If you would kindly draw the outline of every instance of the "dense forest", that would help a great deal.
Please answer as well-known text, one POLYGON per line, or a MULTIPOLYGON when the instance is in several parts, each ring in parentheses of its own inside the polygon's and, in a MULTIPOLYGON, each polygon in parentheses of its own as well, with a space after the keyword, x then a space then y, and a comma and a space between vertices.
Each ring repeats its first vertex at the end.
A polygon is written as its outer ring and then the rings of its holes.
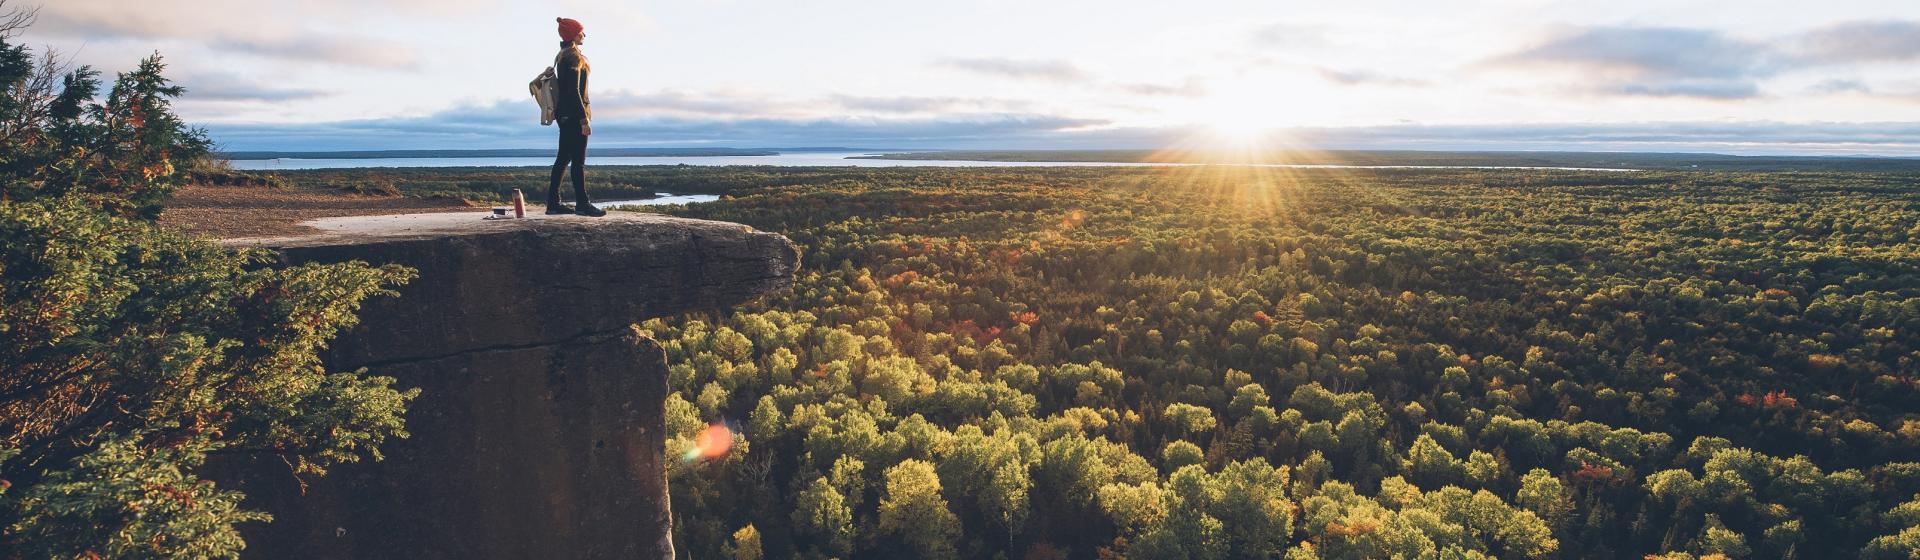
POLYGON ((1748 172, 1810 171, 1898 173, 1920 173, 1920 158, 1857 156, 1750 156, 1704 153, 1506 151, 1349 150, 1249 150, 1165 149, 1161 150, 961 150, 890 153, 855 157, 859 159, 1036 162, 1253 163, 1258 164, 1369 166, 1543 167, 1748 172))
POLYGON ((711 422, 733 426, 737 443, 724 459, 681 463, 670 474, 678 546, 690 557, 1323 558, 1626 558, 1910 558, 1920 549, 1920 194, 1912 177, 1894 175, 1286 169, 1186 168, 667 170, 742 186, 720 202, 663 209, 682 216, 737 221, 792 237, 806 261, 795 285, 751 308, 641 324, 670 352, 669 454, 689 450, 711 422))

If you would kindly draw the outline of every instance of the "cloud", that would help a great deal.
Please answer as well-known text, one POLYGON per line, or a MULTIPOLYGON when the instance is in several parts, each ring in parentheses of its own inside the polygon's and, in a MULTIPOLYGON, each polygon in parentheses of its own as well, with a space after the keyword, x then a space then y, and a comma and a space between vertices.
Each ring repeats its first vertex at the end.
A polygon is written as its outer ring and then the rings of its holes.
POLYGON ((383 69, 403 70, 417 68, 417 57, 410 48, 398 43, 350 33, 327 33, 304 30, 290 22, 251 16, 258 8, 218 5, 223 2, 205 2, 199 7, 171 6, 166 9, 156 9, 146 3, 96 2, 59 2, 43 7, 34 32, 87 40, 136 41, 176 40, 200 43, 216 50, 290 61, 314 62, 383 69))
POLYGON ((1861 81, 1850 79, 1828 79, 1814 85, 1809 90, 1814 93, 1821 94, 1864 93, 1872 93, 1872 89, 1861 81))
POLYGON ((1061 82, 1072 82, 1085 80, 1088 76, 1084 71, 1069 62, 1057 60, 998 58, 954 58, 941 61, 940 65, 982 74, 1019 79, 1061 82))
POLYGON ((591 95, 596 118, 627 116, 637 114, 666 114, 686 116, 729 117, 790 113, 805 110, 802 106, 762 96, 724 92, 699 92, 680 89, 667 89, 649 92, 615 91, 591 95))
POLYGON ((867 96, 842 95, 831 95, 829 100, 841 108, 857 111, 900 114, 929 113, 952 111, 1024 111, 1030 109, 1033 103, 1023 100, 977 97, 867 96))
POLYGON ((326 63, 394 70, 405 70, 418 68, 418 60, 412 51, 393 43, 363 38, 306 35, 286 38, 264 39, 231 39, 212 42, 215 49, 278 59, 326 63))
POLYGON ((192 74, 179 79, 176 83, 188 89, 184 101, 195 102, 207 101, 224 102, 273 102, 311 99, 328 96, 331 92, 305 88, 278 87, 249 80, 226 74, 192 74))
POLYGON ((1067 61, 1045 59, 981 58, 950 58, 939 61, 938 65, 986 75, 1024 80, 1060 83, 1144 96, 1167 96, 1198 97, 1207 94, 1204 79, 1191 75, 1179 84, 1167 84, 1143 82, 1117 82, 1101 79, 1067 61))
POLYGON ((1778 73, 1780 66, 1768 46, 1731 37, 1715 30, 1656 27, 1593 27, 1569 29, 1539 44, 1487 61, 1491 66, 1532 70, 1555 70, 1581 77, 1583 89, 1602 94, 1699 97, 1718 99, 1734 99, 1758 96, 1757 80, 1778 73))
POLYGON ((1654 77, 1740 78, 1768 71, 1764 56, 1767 50, 1763 45, 1730 38, 1717 31, 1698 29, 1675 28, 1603 27, 1583 29, 1509 56, 1508 60, 1521 63, 1570 64, 1654 77))
POLYGON ((1296 48, 1324 46, 1330 44, 1328 27, 1319 25, 1284 22, 1276 22, 1255 27, 1250 34, 1250 38, 1256 46, 1275 48, 1296 48))
POLYGON ((1611 93, 1630 95, 1661 97, 1685 97, 1727 100, 1752 98, 1760 96, 1759 86, 1752 81, 1736 80, 1713 80, 1678 80, 1619 84, 1611 88, 1611 93))
POLYGON ((1022 100, 985 97, 936 96, 865 96, 837 94, 805 99, 786 99, 746 92, 664 89, 655 91, 614 91, 593 95, 593 103, 596 117, 688 117, 726 119, 774 118, 791 119, 862 116, 887 117, 949 113, 1003 113, 1029 111, 1034 103, 1022 100))
POLYGON ((1920 104, 1920 90, 1914 89, 1911 83, 1897 85, 1890 87, 1877 87, 1856 79, 1836 79, 1823 80, 1806 88, 1805 92, 1813 95, 1848 96, 1903 103, 1911 103, 1920 104))
POLYGON ((1178 85, 1151 83, 1123 83, 1113 86, 1119 91, 1135 95, 1148 96, 1205 97, 1209 91, 1205 80, 1197 76, 1190 76, 1178 85))
POLYGON ((1884 122, 1855 123, 1839 122, 1791 123, 1749 121, 1741 122, 1696 122, 1570 123, 1459 125, 1393 125, 1389 126, 1309 128, 1292 130, 1290 135, 1298 141, 1328 149, 1526 150, 1634 151, 1705 151, 1736 154, 1845 154, 1920 155, 1920 123, 1884 122))
POLYGON ((1353 86, 1375 85, 1399 87, 1422 87, 1430 84, 1423 80, 1382 75, 1365 71, 1346 71, 1320 66, 1314 69, 1320 77, 1330 82, 1342 85, 1353 86))
MULTIPOLYGON (((626 109, 603 115, 597 98, 594 145, 606 147, 674 144, 752 146, 844 145, 866 147, 928 148, 955 145, 989 146, 997 142, 1030 142, 1078 129, 1110 125, 1109 121, 1032 113, 973 113, 918 117, 839 116, 823 117, 771 117, 725 111, 718 105, 705 108, 706 114, 670 111, 642 112, 626 109)), ((555 128, 538 126, 537 113, 524 101, 503 101, 455 108, 420 117, 295 124, 212 124, 207 127, 223 149, 240 151, 259 150, 429 149, 544 147, 552 142, 555 128)), ((620 97, 618 105, 643 105, 652 97, 644 94, 620 97)))
POLYGON ((1920 22, 1886 20, 1845 22, 1762 40, 1735 37, 1714 29, 1616 26, 1563 28, 1541 43, 1485 61, 1482 66, 1532 71, 1547 70, 1573 76, 1577 89, 1591 93, 1632 96, 1685 97, 1726 100, 1761 97, 1761 81, 1786 73, 1857 64, 1920 61, 1920 22))
POLYGON ((1792 42, 1798 49, 1802 63, 1904 62, 1920 59, 1920 22, 1902 21, 1858 21, 1830 25, 1800 35, 1792 42))
MULTIPOLYGON (((789 117, 661 112, 596 118, 594 144, 603 147, 666 146, 790 147, 831 145, 883 149, 1140 149, 1174 145, 1198 132, 1191 127, 1121 127, 1105 120, 1026 112, 993 112, 904 117, 849 116, 789 117)), ((1328 149, 1647 151, 1677 151, 1740 154, 1920 155, 1920 123, 1878 122, 1830 122, 1792 123, 1750 122, 1655 122, 1422 125, 1406 124, 1351 127, 1304 127, 1281 131, 1291 144, 1328 149)), ((224 149, 310 151, 369 149, 467 149, 548 147, 556 129, 537 125, 537 115, 521 100, 457 107, 422 117, 295 124, 212 124, 208 128, 224 149)))

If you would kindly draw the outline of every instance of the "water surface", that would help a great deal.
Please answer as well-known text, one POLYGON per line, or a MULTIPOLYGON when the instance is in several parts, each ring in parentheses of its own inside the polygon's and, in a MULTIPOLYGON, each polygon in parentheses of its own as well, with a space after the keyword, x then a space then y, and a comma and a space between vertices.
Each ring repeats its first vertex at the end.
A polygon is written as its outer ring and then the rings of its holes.
POLYGON ((675 194, 662 192, 658 197, 647 199, 641 199, 602 201, 595 201, 595 205, 604 208, 612 208, 624 206, 643 206, 673 204, 681 204, 700 203, 717 201, 720 196, 709 194, 675 194))

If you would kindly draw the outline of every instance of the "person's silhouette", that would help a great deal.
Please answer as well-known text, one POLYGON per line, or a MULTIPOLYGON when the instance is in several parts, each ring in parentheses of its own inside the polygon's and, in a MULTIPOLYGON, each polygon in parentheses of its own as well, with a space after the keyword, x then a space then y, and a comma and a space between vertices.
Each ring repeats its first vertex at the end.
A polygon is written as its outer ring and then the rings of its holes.
POLYGON ((587 141, 590 134, 591 110, 587 87, 590 68, 579 48, 585 37, 583 24, 570 18, 557 18, 561 49, 554 62, 555 75, 553 104, 559 131, 559 150, 553 165, 549 190, 547 194, 547 214, 576 214, 590 216, 604 216, 606 212, 592 205, 586 193, 584 164, 587 141), (569 207, 561 202, 559 191, 562 178, 570 164, 572 168, 572 182, 574 193, 574 207, 569 207))

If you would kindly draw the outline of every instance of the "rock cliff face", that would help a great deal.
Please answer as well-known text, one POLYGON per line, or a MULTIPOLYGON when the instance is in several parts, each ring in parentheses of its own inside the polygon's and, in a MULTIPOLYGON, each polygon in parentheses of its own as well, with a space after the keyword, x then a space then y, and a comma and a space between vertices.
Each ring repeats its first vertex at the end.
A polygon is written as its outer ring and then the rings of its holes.
POLYGON ((666 366, 663 350, 629 328, 638 320, 696 309, 727 307, 790 284, 798 253, 786 238, 728 223, 618 213, 602 219, 564 218, 484 221, 472 213, 328 219, 313 223, 328 233, 308 237, 230 241, 278 248, 289 263, 359 260, 413 266, 421 274, 396 297, 371 301, 363 308, 361 325, 334 341, 327 362, 334 371, 361 368, 423 390, 406 417, 412 437, 384 445, 385 460, 338 467, 327 477, 302 482, 276 462, 237 466, 230 477, 277 520, 248 529, 248 556, 263 558, 671 558, 673 549, 662 453, 666 366))

